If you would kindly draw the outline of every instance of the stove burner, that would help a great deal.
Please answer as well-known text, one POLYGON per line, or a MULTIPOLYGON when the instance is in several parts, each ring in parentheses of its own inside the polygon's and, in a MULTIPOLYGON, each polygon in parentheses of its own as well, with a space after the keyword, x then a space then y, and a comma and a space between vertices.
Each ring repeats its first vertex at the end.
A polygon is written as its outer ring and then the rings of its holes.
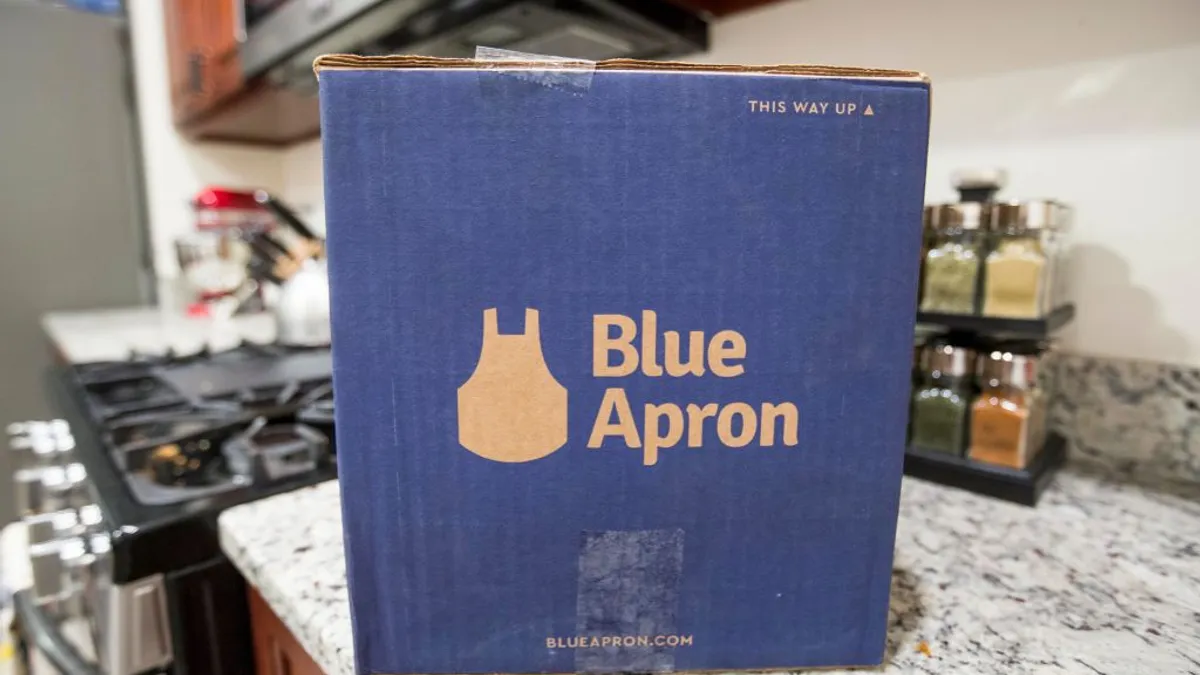
POLYGON ((317 426, 331 435, 334 423, 334 408, 332 383, 327 383, 309 392, 299 402, 301 406, 296 414, 297 421, 303 423, 317 426))
POLYGON ((131 354, 127 361, 82 364, 73 369, 111 461, 138 503, 155 505, 180 503, 258 483, 269 483, 330 469, 333 443, 333 407, 329 350, 292 348, 244 343, 229 351, 214 351, 210 345, 184 357, 170 351, 164 355, 131 354))
POLYGON ((233 422, 229 415, 220 415, 216 413, 197 413, 190 408, 183 408, 127 417, 116 420, 110 427, 110 434, 113 442, 118 449, 125 452, 175 443, 184 438, 201 431, 233 422))
POLYGON ((248 415, 271 417, 289 413, 302 406, 314 398, 313 394, 324 395, 330 386, 327 382, 315 381, 301 383, 293 381, 283 385, 245 389, 219 396, 203 398, 205 404, 237 409, 248 415))
POLYGON ((90 396, 94 411, 102 418, 108 418, 128 412, 149 410, 181 404, 185 401, 177 392, 153 375, 146 374, 105 381, 95 381, 85 386, 90 396))
POLYGON ((199 487, 229 483, 229 476, 223 469, 224 462, 213 443, 207 439, 199 439, 183 445, 173 444, 159 446, 150 454, 146 467, 146 471, 150 480, 158 485, 184 487, 199 487))
POLYGON ((275 481, 314 471, 329 451, 329 441, 324 435, 308 426, 297 424, 269 425, 265 418, 259 418, 247 430, 224 443, 221 450, 229 468, 233 473, 251 478, 255 481, 275 481))

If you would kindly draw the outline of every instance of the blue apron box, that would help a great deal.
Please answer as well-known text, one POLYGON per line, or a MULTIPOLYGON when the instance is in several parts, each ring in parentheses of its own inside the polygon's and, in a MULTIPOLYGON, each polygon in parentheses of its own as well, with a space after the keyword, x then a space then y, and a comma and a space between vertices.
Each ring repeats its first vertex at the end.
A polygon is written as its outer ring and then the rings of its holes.
POLYGON ((802 66, 738 67, 617 61, 554 70, 542 63, 332 56, 319 58, 339 464, 358 673, 537 673, 772 669, 879 664, 883 659, 908 399, 930 99, 929 85, 918 73, 802 66))

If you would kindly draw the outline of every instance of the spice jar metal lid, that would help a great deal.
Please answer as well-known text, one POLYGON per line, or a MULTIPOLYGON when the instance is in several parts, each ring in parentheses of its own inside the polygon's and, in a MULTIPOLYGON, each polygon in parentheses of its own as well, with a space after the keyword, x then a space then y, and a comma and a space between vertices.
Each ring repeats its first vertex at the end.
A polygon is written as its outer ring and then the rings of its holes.
POLYGON ((1036 385, 1038 374, 1039 358, 1034 355, 1020 354, 1004 351, 995 351, 981 356, 980 361, 980 377, 983 385, 988 386, 1007 385, 1022 389, 1032 388, 1036 385))
POLYGON ((926 347, 924 354, 924 371, 933 375, 939 376, 962 377, 970 374, 975 356, 974 352, 967 348, 944 344, 938 344, 926 347))
POLYGON ((990 204, 986 218, 989 228, 995 230, 1051 230, 1062 231, 1068 228, 1071 210, 1064 204, 1051 200, 1033 200, 1022 202, 1001 202, 990 204))
POLYGON ((951 175, 951 185, 957 189, 987 188, 1002 189, 1007 183, 1008 175, 1006 170, 999 168, 971 167, 954 170, 951 175))
POLYGON ((931 229, 940 231, 953 230, 977 230, 985 227, 987 211, 986 204, 978 202, 962 202, 958 203, 940 204, 928 206, 928 222, 931 229))

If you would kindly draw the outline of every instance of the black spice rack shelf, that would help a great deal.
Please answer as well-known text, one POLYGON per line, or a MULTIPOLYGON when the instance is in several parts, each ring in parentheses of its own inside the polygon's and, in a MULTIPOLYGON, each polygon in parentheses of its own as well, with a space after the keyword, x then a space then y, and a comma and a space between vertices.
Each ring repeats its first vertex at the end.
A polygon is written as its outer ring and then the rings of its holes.
POLYGON ((1075 304, 1066 304, 1058 307, 1045 316, 1037 319, 1016 319, 970 315, 929 312, 917 312, 917 323, 942 327, 952 332, 1034 339, 1044 339, 1049 337, 1072 320, 1075 314, 1075 304))
POLYGON ((1043 448, 1026 468, 1021 470, 982 463, 947 453, 910 446, 905 457, 904 474, 1029 506, 1035 505, 1041 494, 1051 481, 1056 470, 1065 462, 1067 454, 1067 439, 1056 433, 1050 433, 1043 448))

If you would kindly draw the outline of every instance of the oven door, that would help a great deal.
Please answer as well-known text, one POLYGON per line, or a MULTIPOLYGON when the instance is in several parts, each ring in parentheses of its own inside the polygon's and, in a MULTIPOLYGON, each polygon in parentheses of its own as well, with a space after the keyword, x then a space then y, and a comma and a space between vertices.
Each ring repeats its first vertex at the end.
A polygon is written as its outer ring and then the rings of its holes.
POLYGON ((90 626, 82 619, 63 621, 54 615, 44 606, 36 602, 29 588, 17 592, 13 597, 15 635, 20 644, 17 651, 24 667, 30 673, 46 672, 44 667, 47 663, 57 672, 67 675, 101 675, 101 671, 95 660, 91 644, 90 626))

